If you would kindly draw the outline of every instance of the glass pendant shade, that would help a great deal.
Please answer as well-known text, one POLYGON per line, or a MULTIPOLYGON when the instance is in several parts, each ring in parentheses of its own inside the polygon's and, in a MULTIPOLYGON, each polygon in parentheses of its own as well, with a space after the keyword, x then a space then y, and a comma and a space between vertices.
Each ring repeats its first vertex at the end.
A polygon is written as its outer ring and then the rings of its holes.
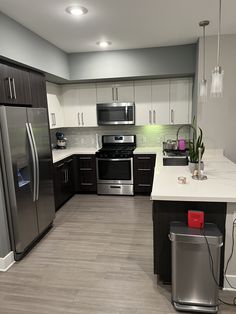
POLYGON ((207 81, 206 79, 202 79, 200 83, 199 92, 200 99, 202 102, 206 102, 207 100, 207 81))
POLYGON ((217 66, 212 73, 212 79, 211 92, 211 96, 214 97, 219 98, 223 96, 223 78, 224 72, 221 68, 220 66, 217 66))
POLYGON ((216 97, 218 98, 223 96, 223 80, 224 72, 221 67, 220 64, 219 59, 220 61, 220 44, 221 24, 221 0, 219 0, 219 13, 218 30, 217 49, 217 65, 212 72, 212 76, 211 93, 211 97, 216 97))

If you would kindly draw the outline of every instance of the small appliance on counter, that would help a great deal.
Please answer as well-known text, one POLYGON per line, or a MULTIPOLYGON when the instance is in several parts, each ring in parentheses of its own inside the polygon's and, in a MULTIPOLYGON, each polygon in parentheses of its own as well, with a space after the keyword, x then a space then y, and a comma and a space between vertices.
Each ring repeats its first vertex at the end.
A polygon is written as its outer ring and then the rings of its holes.
POLYGON ((57 143, 57 147, 55 148, 60 149, 66 149, 66 145, 67 139, 64 135, 64 133, 60 132, 56 132, 57 143))

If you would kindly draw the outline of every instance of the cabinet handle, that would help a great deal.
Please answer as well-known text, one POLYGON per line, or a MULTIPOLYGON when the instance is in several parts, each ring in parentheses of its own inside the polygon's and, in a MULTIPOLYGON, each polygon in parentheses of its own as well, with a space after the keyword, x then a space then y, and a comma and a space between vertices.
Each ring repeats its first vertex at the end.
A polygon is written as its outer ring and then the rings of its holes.
POLYGON ((90 168, 81 168, 78 170, 83 171, 92 171, 94 169, 90 168))
POLYGON ((78 111, 78 124, 80 127, 80 113, 78 111))
POLYGON ((152 124, 152 113, 150 109, 149 112, 149 124, 152 124))
POLYGON ((71 159, 65 162, 68 164, 71 163, 73 160, 74 159, 71 159))
POLYGON ((52 126, 56 126, 56 118, 55 113, 51 113, 52 122, 52 126))
POLYGON ((80 160, 91 160, 93 158, 91 157, 79 157, 80 160))
POLYGON ((12 89, 11 84, 11 78, 9 77, 7 78, 9 89, 9 95, 10 99, 13 99, 12 89))
POLYGON ((82 186, 91 186, 95 184, 92 183, 81 183, 82 186))
POLYGON ((60 168, 64 166, 64 163, 57 165, 56 168, 60 168))
POLYGON ((114 102, 114 87, 112 87, 112 99, 114 102))
POLYGON ((118 102, 118 88, 116 86, 116 99, 118 102))
POLYGON ((143 156, 145 157, 137 157, 138 160, 150 160, 152 158, 148 156, 143 156))
POLYGON ((143 187, 151 187, 151 184, 138 184, 138 186, 143 187))
POLYGON ((174 111, 175 110, 171 109, 171 122, 173 125, 174 121, 174 111))
POLYGON ((83 111, 81 114, 82 125, 84 126, 84 120, 83 111))
POLYGON ((138 168, 138 171, 151 171, 151 169, 147 168, 138 168))
POLYGON ((156 111, 154 109, 153 114, 153 123, 156 124, 156 111))
POLYGON ((17 97, 16 93, 15 82, 14 78, 12 78, 13 90, 13 94, 14 92, 13 98, 16 99, 17 97))

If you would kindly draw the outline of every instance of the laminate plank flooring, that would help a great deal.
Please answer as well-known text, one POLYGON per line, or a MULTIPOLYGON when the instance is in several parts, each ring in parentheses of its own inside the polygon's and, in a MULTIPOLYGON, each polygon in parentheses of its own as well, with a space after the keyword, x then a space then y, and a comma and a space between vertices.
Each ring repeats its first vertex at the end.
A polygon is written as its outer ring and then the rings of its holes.
MULTIPOLYGON (((170 286, 156 285, 156 277, 153 273, 153 244, 151 202, 148 197, 123 197, 88 195, 76 195, 57 212, 53 228, 49 232, 22 261, 15 263, 7 273, 0 273, 0 314, 73 314, 77 313, 90 314, 171 314, 175 312, 170 302, 170 286)), ((235 309, 224 305, 220 309, 221 314, 235 313, 235 309)), ((224 294, 228 301, 232 298, 232 294, 224 294)))

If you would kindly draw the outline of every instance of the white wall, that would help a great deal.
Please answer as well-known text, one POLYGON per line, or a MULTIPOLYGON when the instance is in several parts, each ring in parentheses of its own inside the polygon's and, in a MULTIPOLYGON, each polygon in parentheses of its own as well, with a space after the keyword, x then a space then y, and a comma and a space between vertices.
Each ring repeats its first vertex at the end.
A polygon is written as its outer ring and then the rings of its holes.
MULTIPOLYGON (((226 156, 233 161, 236 162, 236 142, 235 138, 236 130, 236 35, 225 35, 221 37, 222 46, 220 62, 224 71, 224 94, 222 99, 208 98, 207 104, 203 104, 198 101, 197 117, 198 125, 204 130, 204 140, 207 148, 223 148, 226 156)), ((211 75, 212 71, 216 64, 217 36, 211 36, 206 38, 206 73, 208 84, 208 92, 210 91, 211 75)), ((200 82, 202 75, 202 59, 203 55, 202 50, 203 41, 200 38, 199 47, 198 72, 198 81, 200 82)))
POLYGON ((67 54, 62 51, 61 50, 15 21, 0 12, 0 56, 8 58, 27 65, 45 72, 67 79, 69 79, 69 71, 68 58, 67 54))

